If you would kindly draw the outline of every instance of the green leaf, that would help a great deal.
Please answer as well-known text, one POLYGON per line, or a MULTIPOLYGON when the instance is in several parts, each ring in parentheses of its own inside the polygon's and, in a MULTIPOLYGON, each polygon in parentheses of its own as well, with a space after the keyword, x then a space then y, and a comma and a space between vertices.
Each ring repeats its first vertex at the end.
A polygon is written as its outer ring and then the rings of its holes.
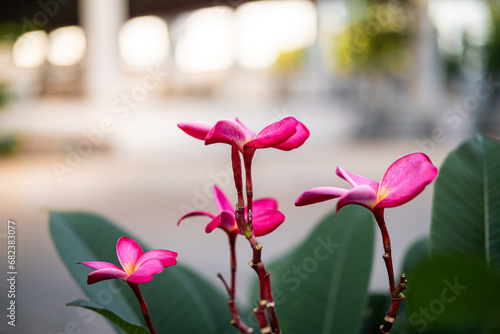
MULTIPOLYGON (((87 276, 92 270, 75 262, 84 261, 104 261, 119 264, 116 254, 116 242, 120 237, 125 235, 138 241, 145 251, 150 250, 144 243, 102 217, 88 213, 80 212, 51 212, 49 218, 51 236, 62 260, 75 280, 87 295, 100 307, 106 308, 121 318, 137 323, 144 323, 138 302, 129 287, 123 282, 119 280, 110 280, 87 286, 86 280, 87 276)), ((158 333, 230 333, 234 332, 229 323, 231 319, 226 296, 202 278, 184 266, 178 264, 174 266, 166 268, 163 273, 155 275, 153 281, 141 285, 141 290, 150 310, 151 319, 158 333)), ((168 249, 168 245, 163 248, 168 249)))
POLYGON ((403 262, 403 274, 404 272, 410 284, 411 284, 411 279, 413 275, 414 270, 423 262, 428 258, 428 237, 423 237, 412 244, 406 252, 403 262))
POLYGON ((323 333, 357 333, 362 321, 371 269, 374 240, 374 221, 370 212, 362 207, 349 206, 342 209, 336 217, 334 213, 327 215, 309 236, 289 254, 277 260, 269 265, 279 321, 284 333, 323 333))
POLYGON ((459 334, 474 333, 500 333, 500 325, 498 316, 500 312, 500 278, 488 269, 485 263, 469 256, 462 256, 458 255, 448 256, 439 255, 428 259, 421 263, 415 270, 407 292, 408 314, 409 323, 412 332, 423 333, 459 334))
POLYGON ((85 308, 93 311, 105 317, 113 323, 127 334, 150 334, 150 331, 146 328, 139 325, 128 322, 124 320, 118 316, 114 313, 104 308, 96 306, 96 304, 85 300, 80 299, 69 303, 65 306, 76 306, 85 308))
POLYGON ((479 135, 466 141, 459 147, 448 155, 441 168, 435 183, 432 217, 429 244, 429 250, 431 255, 443 253, 455 253, 473 257, 478 257, 485 261, 491 270, 500 272, 500 143, 479 135))
MULTIPOLYGON (((389 293, 384 294, 376 293, 369 296, 364 312, 364 317, 361 329, 360 328, 359 334, 370 334, 377 333, 380 327, 387 312, 389 306, 391 302, 391 297, 389 293)), ((395 323, 396 325, 400 320, 401 314, 399 314, 395 323)))

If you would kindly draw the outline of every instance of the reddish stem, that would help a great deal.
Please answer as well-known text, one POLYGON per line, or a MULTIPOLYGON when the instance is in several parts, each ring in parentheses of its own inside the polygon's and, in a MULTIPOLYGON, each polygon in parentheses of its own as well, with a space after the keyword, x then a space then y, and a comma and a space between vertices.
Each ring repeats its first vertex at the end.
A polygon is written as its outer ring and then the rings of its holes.
POLYGON ((154 328, 150 317, 148 308, 146 303, 143 297, 138 284, 136 283, 127 282, 130 287, 131 287, 139 302, 144 319, 151 334, 156 334, 156 332, 154 328))
POLYGON ((281 334, 275 310, 275 305, 271 290, 270 273, 266 271, 264 264, 261 260, 262 245, 256 240, 253 231, 253 214, 252 210, 253 204, 253 188, 251 170, 252 161, 255 151, 253 148, 244 148, 243 153, 246 181, 247 209, 247 221, 245 221, 244 212, 244 201, 242 183, 241 161, 237 147, 233 140, 232 147, 232 159, 233 173, 238 196, 238 203, 236 207, 235 217, 239 229, 249 241, 253 251, 253 257, 249 264, 256 272, 259 278, 260 294, 260 299, 258 303, 258 307, 253 310, 259 323, 261 333, 272 333, 281 334), (271 326, 272 327, 268 327, 267 323, 266 312, 271 326))
POLYGON ((384 319, 384 324, 380 326, 381 333, 389 334, 396 319, 401 303, 405 297, 402 291, 406 290, 406 284, 407 282, 404 274, 401 275, 398 285, 395 284, 394 270, 393 267, 391 251, 391 241, 386 226, 384 216, 384 208, 378 208, 376 207, 373 212, 382 235, 382 239, 384 250, 383 259, 387 270, 390 290, 391 294, 391 303, 384 319))
POLYGON ((232 145, 231 157, 233 173, 235 185, 237 192, 238 198, 238 202, 235 209, 235 219, 239 230, 248 238, 251 234, 251 230, 247 224, 244 218, 244 199, 243 190, 242 171, 241 160, 237 146, 233 140, 232 145))
POLYGON ((228 303, 232 317, 231 324, 232 325, 237 328, 240 332, 249 334, 253 333, 253 329, 248 327, 242 322, 240 317, 235 303, 236 283, 236 260, 235 245, 237 234, 235 233, 231 233, 227 236, 229 237, 230 251, 231 257, 230 261, 231 267, 231 286, 228 285, 220 273, 218 276, 222 281, 228 293, 229 297, 228 303))
POLYGON ((247 216, 248 224, 253 231, 253 187, 251 170, 253 157, 256 150, 253 148, 245 148, 243 154, 245 170, 246 182, 247 204, 247 216))

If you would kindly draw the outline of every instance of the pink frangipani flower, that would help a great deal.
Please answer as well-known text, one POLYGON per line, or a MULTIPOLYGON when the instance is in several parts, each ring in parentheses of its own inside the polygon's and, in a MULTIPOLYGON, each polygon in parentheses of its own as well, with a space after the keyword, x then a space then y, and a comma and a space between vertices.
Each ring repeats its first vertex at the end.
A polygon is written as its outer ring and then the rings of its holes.
MULTIPOLYGON (((229 235, 233 233, 241 234, 236 223, 235 214, 235 210, 223 192, 218 187, 214 185, 214 198, 219 211, 219 215, 204 211, 196 211, 188 212, 180 218, 177 224, 179 225, 183 219, 195 216, 206 216, 212 219, 205 228, 206 233, 209 233, 218 227, 222 229, 229 235)), ((285 221, 285 217, 281 212, 277 210, 278 205, 276 200, 269 198, 256 199, 253 203, 253 227, 255 236, 262 236, 270 233, 285 221)), ((248 213, 245 207, 245 216, 248 213)))
POLYGON ((178 123, 179 128, 191 136, 200 140, 204 140, 206 145, 217 143, 224 143, 232 145, 233 140, 241 153, 246 148, 260 149, 272 147, 278 149, 288 151, 300 147, 309 136, 309 130, 300 122, 293 117, 287 117, 278 122, 272 123, 257 134, 252 131, 237 119, 233 120, 223 120, 219 121, 213 126, 204 122, 186 122, 178 123))
POLYGON ((416 196, 430 183, 436 178, 438 172, 437 168, 433 165, 428 156, 422 153, 414 153, 402 157, 394 162, 387 170, 383 176, 380 184, 364 177, 344 171, 340 166, 337 167, 336 174, 351 184, 353 188, 349 190, 335 187, 319 187, 308 190, 301 195, 295 202, 295 206, 302 206, 320 202, 335 198, 339 198, 337 205, 337 212, 346 205, 351 204, 356 204, 364 206, 372 211, 376 208, 383 208, 399 206, 407 202, 416 196))
POLYGON ((122 268, 111 263, 99 261, 79 262, 77 263, 85 265, 96 270, 92 272, 88 275, 88 284, 93 284, 103 280, 112 279, 120 279, 126 282, 139 284, 150 282, 153 278, 153 274, 161 273, 165 267, 171 266, 177 263, 176 258, 178 253, 166 250, 152 250, 144 253, 141 247, 136 241, 124 236, 118 240, 116 247, 117 256, 122 268))

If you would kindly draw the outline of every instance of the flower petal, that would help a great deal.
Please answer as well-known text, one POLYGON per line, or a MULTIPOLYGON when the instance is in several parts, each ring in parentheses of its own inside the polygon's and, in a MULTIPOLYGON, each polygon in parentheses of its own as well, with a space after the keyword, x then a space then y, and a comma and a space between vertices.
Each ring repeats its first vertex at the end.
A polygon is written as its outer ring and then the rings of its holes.
POLYGON ((167 250, 158 249, 156 250, 152 250, 145 253, 140 257, 136 264, 136 270, 146 261, 150 259, 154 258, 160 261, 164 267, 171 266, 176 264, 176 257, 179 255, 175 252, 167 250))
POLYGON ((143 255, 143 251, 140 245, 136 241, 124 236, 118 240, 116 248, 118 259, 123 269, 129 275, 133 273, 137 260, 143 255))
POLYGON ((337 166, 336 173, 338 176, 342 178, 348 182, 354 187, 365 185, 370 186, 373 190, 377 192, 379 187, 378 183, 370 179, 351 173, 347 172, 344 170, 339 166, 337 166))
POLYGON ((161 273, 163 271, 164 267, 161 261, 157 259, 152 258, 147 260, 142 263, 140 267, 137 268, 127 279, 128 282, 140 284, 150 282, 153 278, 153 274, 161 273))
POLYGON ((394 207, 405 203, 413 198, 423 190, 425 186, 434 180, 438 172, 437 168, 433 165, 428 156, 422 153, 414 153, 405 156, 394 162, 387 170, 383 177, 378 190, 379 197, 377 207, 394 207))
POLYGON ((218 215, 212 220, 208 223, 205 229, 206 234, 207 233, 210 233, 221 224, 221 215, 218 215))
POLYGON ((212 219, 216 217, 216 215, 209 212, 203 211, 192 211, 185 214, 178 220, 177 225, 179 225, 183 219, 195 216, 201 216, 199 215, 206 216, 212 219))
POLYGON ((265 211, 260 211, 258 215, 254 216, 253 223, 253 228, 255 236, 263 236, 268 234, 275 230, 279 226, 285 221, 285 217, 280 211, 276 210, 263 210, 265 211))
POLYGON ((298 121, 292 117, 287 117, 287 118, 269 125, 266 127, 255 136, 255 138, 249 141, 245 145, 246 147, 255 148, 267 148, 276 146, 284 142, 297 132, 297 125, 298 121))
POLYGON ((177 124, 179 128, 189 135, 197 139, 204 140, 212 127, 212 125, 208 123, 202 122, 182 122, 177 124))
POLYGON ((285 141, 274 148, 286 151, 287 151, 300 147, 308 138, 310 134, 309 130, 305 127, 305 125, 300 122, 298 122, 295 134, 294 134, 285 141))
POLYGON ((348 192, 348 190, 342 188, 332 187, 318 187, 307 190, 303 193, 299 197, 295 202, 295 206, 301 206, 308 205, 316 203, 321 202, 342 196, 348 192))
POLYGON ((88 275, 87 284, 93 284, 104 280, 111 279, 120 279, 124 280, 128 277, 127 273, 123 270, 118 268, 119 269, 111 268, 105 268, 103 269, 95 270, 88 275))
POLYGON ((227 233, 231 233, 238 230, 238 228, 236 224, 234 211, 222 211, 220 215, 217 217, 218 221, 214 222, 215 220, 208 224, 206 228, 206 233, 210 233, 212 231, 217 227, 219 227, 226 231, 227 233))
POLYGON ((225 211, 230 211, 234 210, 233 206, 231 204, 228 199, 222 191, 218 187, 214 185, 214 197, 218 210, 219 208, 219 212, 225 211))
POLYGON ((79 262, 76 264, 82 264, 93 269, 99 270, 100 269, 117 269, 121 270, 123 269, 119 267, 114 264, 108 262, 98 261, 89 261, 85 262, 79 262))
POLYGON ((248 139, 249 138, 254 138, 256 134, 245 125, 237 118, 235 120, 241 127, 245 133, 248 139))
POLYGON ((259 211, 269 209, 275 209, 275 211, 278 207, 278 204, 276 200, 272 198, 261 198, 254 201, 253 202, 253 211, 254 217, 259 211))
POLYGON ((358 187, 353 188, 350 190, 340 198, 337 204, 337 212, 346 205, 351 204, 357 204, 366 207, 371 210, 373 209, 376 203, 377 199, 377 194, 371 187, 366 185, 363 185, 358 187))
POLYGON ((215 126, 210 130, 205 139, 205 144, 207 145, 215 143, 225 143, 231 145, 233 140, 235 141, 241 151, 245 143, 252 138, 247 138, 246 134, 244 130, 236 121, 230 120, 222 120, 217 122, 215 126))

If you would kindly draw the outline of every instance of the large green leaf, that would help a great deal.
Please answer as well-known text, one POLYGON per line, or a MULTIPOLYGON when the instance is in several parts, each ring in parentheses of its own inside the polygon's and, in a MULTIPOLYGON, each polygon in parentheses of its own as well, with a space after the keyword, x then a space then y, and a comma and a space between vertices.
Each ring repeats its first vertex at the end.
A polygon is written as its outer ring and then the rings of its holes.
POLYGON ((407 291, 408 319, 410 332, 415 333, 452 334, 485 333, 500 333, 500 320, 498 316, 500 312, 500 280, 498 276, 487 268, 485 263, 469 256, 458 255, 450 256, 439 255, 425 260, 416 268, 412 276, 411 285, 407 291))
MULTIPOLYGON (((104 281, 93 285, 87 285, 86 278, 91 269, 75 263, 81 261, 92 261, 97 260, 118 263, 116 255, 116 242, 120 237, 125 235, 138 241, 147 252, 146 244, 138 240, 125 231, 103 218, 89 213, 77 212, 50 212, 50 231, 54 242, 61 258, 75 280, 89 297, 98 305, 111 311, 120 317, 130 322, 144 324, 138 302, 133 294, 126 284, 119 280, 104 281)), ((217 289, 190 270, 179 263, 175 266, 166 268, 164 272, 155 276, 151 282, 141 285, 141 290, 150 309, 150 314, 155 327, 159 333, 234 333, 234 329, 229 325, 230 315, 227 306, 227 298, 217 289)))
POLYGON ((336 217, 334 213, 327 215, 309 236, 290 253, 269 265, 279 321, 284 333, 297 334, 309 333, 328 334, 357 333, 361 325, 362 321, 371 269, 374 239, 374 223, 370 211, 356 206, 349 206, 342 209, 336 217))
POLYGON ((443 253, 453 253, 484 258, 490 269, 500 273, 500 143, 481 136, 476 136, 466 141, 459 147, 448 155, 441 168, 435 183, 431 228, 430 232, 429 249, 431 255, 443 253))
POLYGON ((408 249, 404 257, 403 264, 403 272, 406 276, 409 283, 411 284, 411 280, 415 269, 428 258, 428 237, 423 237, 412 244, 408 249))
POLYGON ((104 308, 98 306, 94 303, 84 300, 80 299, 69 303, 65 306, 76 306, 85 308, 93 311, 105 317, 123 331, 127 334, 150 334, 150 331, 144 327, 126 321, 118 316, 114 313, 104 308))

